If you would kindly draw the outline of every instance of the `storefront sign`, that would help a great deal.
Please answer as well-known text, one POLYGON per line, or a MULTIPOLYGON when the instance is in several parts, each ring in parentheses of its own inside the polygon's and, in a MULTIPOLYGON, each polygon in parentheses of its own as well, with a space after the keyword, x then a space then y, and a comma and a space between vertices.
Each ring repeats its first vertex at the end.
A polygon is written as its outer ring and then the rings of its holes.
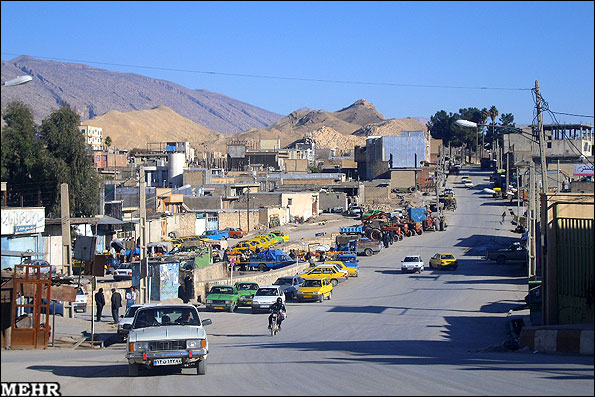
POLYGON ((2 210, 1 221, 1 235, 26 234, 44 233, 45 228, 45 208, 8 208, 2 210))
POLYGON ((576 176, 594 176, 594 165, 592 164, 574 164, 574 170, 573 175, 576 176))

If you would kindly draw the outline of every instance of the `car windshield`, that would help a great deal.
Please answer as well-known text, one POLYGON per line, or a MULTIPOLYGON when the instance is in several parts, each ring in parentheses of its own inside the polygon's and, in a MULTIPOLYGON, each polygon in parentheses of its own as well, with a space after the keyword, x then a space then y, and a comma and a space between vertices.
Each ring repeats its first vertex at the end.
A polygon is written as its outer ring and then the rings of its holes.
POLYGON ((420 261, 418 256, 408 256, 404 258, 404 262, 416 262, 420 261))
POLYGON ((305 287, 321 287, 321 281, 319 280, 306 280, 303 285, 305 287))
POLYGON ((200 321, 196 309, 189 307, 156 307, 154 308, 143 308, 136 313, 132 328, 136 329, 157 326, 182 325, 200 325, 200 321))
POLYGON ((272 284, 277 285, 292 285, 292 279, 285 279, 279 278, 272 284))
POLYGON ((132 306, 128 308, 124 316, 125 317, 134 317, 134 316, 136 312, 140 307, 141 306, 132 306))
POLYGON ((212 294, 233 294, 233 288, 229 287, 213 287, 210 292, 212 294))
POLYGON ((246 283, 241 283, 240 285, 239 283, 237 288, 240 290, 247 290, 256 289, 256 287, 254 284, 246 283))
POLYGON ((79 287, 77 290, 77 295, 85 295, 85 293, 82 288, 79 287))
POLYGON ((455 259, 453 255, 451 254, 443 254, 442 257, 442 259, 455 259))
POLYGON ((273 296, 277 295, 277 289, 271 288, 260 288, 257 292, 256 296, 257 295, 264 296, 273 296))

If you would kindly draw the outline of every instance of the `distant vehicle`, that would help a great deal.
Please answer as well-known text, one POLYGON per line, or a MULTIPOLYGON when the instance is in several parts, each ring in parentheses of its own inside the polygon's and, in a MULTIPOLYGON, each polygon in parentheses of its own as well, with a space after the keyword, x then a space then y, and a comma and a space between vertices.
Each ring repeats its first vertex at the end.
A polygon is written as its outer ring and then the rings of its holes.
POLYGON ((464 183, 464 186, 469 189, 474 187, 474 185, 472 181, 468 181, 464 183))
POLYGON ((114 281, 131 280, 132 278, 132 265, 130 264, 124 264, 114 271, 113 276, 114 281))
POLYGON ((221 231, 217 230, 206 230, 201 236, 201 238, 208 238, 213 240, 217 240, 226 239, 230 237, 229 232, 225 230, 221 231))
POLYGON ((489 260, 493 260, 500 264, 503 264, 509 261, 513 261, 528 262, 528 252, 526 246, 519 242, 515 242, 505 249, 492 250, 488 250, 485 257, 489 260))
POLYGON ((234 285, 238 291, 239 296, 238 301, 238 306, 249 306, 251 307, 254 294, 255 294, 259 287, 258 283, 254 282, 236 282, 234 285))
POLYGON ((332 295, 333 286, 329 280, 323 277, 316 277, 305 280, 304 284, 300 287, 297 293, 297 298, 298 302, 306 301, 311 300, 315 301, 322 302, 324 298, 331 299, 332 295))
POLYGON ((112 274, 121 266, 121 262, 116 258, 109 256, 106 261, 105 270, 106 274, 112 274))
POLYGON ((213 285, 206 297, 206 311, 215 310, 226 310, 232 313, 235 311, 238 305, 239 295, 238 291, 235 286, 227 285, 213 285))
POLYGON ((429 260, 430 268, 450 270, 456 270, 458 266, 457 260, 453 254, 447 253, 437 253, 429 260))
POLYGON ((357 205, 354 205, 349 208, 349 214, 355 216, 360 216, 363 212, 362 208, 361 207, 357 205))
POLYGON ((297 262, 286 254, 281 250, 266 249, 257 254, 250 255, 248 266, 252 268, 257 269, 264 272, 265 271, 276 269, 295 264, 297 262))
POLYGON ((261 286, 257 291, 253 298, 252 307, 252 313, 255 313, 259 311, 268 311, 271 305, 274 304, 279 296, 285 304, 285 295, 283 291, 280 286, 276 285, 269 285, 267 286, 261 286))
POLYGON ((247 232, 244 230, 238 227, 228 227, 222 230, 227 232, 230 238, 241 238, 245 236, 246 236, 247 232))
MULTIPOLYGON (((55 314, 59 316, 63 316, 64 314, 64 305, 62 301, 60 301, 50 300, 50 315, 51 315, 55 314)), ((24 312, 29 314, 32 313, 32 307, 24 307, 24 312)), ((47 309, 43 306, 41 306, 40 314, 45 314, 47 309)), ((47 301, 46 299, 42 298, 41 301, 41 305, 45 305, 47 301)))
POLYGON ((287 300, 293 299, 297 299, 297 292, 300 287, 304 282, 304 279, 298 276, 284 276, 279 278, 272 284, 280 286, 284 293, 287 300))
POLYGON ((320 265, 322 266, 317 266, 299 275, 305 280, 316 277, 325 277, 331 282, 333 286, 336 286, 339 282, 343 282, 347 280, 348 275, 346 271, 341 271, 333 265, 320 265))
POLYGON ((409 272, 413 271, 414 272, 420 273, 424 271, 424 264, 423 260, 420 255, 407 255, 401 262, 401 272, 409 272))
POLYGON ((77 288, 77 292, 76 296, 75 301, 73 305, 74 312, 79 312, 84 313, 86 312, 87 304, 87 294, 83 288, 83 287, 80 286, 77 288))
POLYGON ((284 241, 289 241, 289 236, 286 234, 280 231, 273 231, 270 233, 272 233, 278 236, 283 238, 284 241))

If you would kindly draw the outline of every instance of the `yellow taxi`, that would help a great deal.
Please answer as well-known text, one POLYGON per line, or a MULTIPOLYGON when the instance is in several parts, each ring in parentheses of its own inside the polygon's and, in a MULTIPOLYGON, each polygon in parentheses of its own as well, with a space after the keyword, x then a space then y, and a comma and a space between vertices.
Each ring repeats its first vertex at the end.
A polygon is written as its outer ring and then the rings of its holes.
POLYGON ((282 237, 285 242, 289 241, 289 236, 283 232, 279 231, 273 231, 270 233, 277 235, 278 237, 282 237))
POLYGON ((331 299, 333 287, 332 283, 326 278, 322 277, 311 277, 313 278, 306 279, 302 285, 297 292, 297 302, 307 301, 311 300, 314 301, 322 302, 324 298, 331 299))
POLYGON ((439 269, 456 270, 458 266, 457 260, 453 254, 449 253, 436 253, 429 261, 430 268, 439 269))
POLYGON ((247 251, 256 252, 257 247, 261 247, 260 246, 257 242, 251 241, 245 241, 239 243, 232 247, 230 252, 227 254, 232 255, 238 255, 245 252, 246 254, 250 253, 247 251))
POLYGON ((326 261, 322 264, 333 264, 339 266, 340 270, 347 271, 349 276, 352 277, 357 277, 358 275, 358 268, 356 267, 351 267, 347 266, 341 261, 326 261))
POLYGON ((254 237, 256 238, 254 239, 258 239, 262 240, 263 239, 267 241, 267 243, 270 243, 269 247, 270 246, 277 244, 279 241, 280 240, 275 239, 270 236, 266 235, 259 235, 254 237))
POLYGON ((335 264, 325 265, 324 264, 315 267, 300 275, 304 279, 306 280, 310 278, 323 277, 330 281, 333 286, 336 286, 339 282, 343 282, 347 280, 348 275, 347 271, 342 271, 337 268, 335 264))
POLYGON ((256 242, 259 245, 262 250, 267 249, 274 244, 269 240, 261 237, 262 238, 255 237, 248 241, 256 242))

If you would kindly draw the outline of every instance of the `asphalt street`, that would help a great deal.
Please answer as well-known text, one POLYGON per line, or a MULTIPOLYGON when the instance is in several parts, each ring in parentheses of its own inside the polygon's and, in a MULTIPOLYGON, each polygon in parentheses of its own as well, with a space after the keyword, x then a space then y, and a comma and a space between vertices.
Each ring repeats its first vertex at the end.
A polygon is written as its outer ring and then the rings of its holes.
POLYGON ((198 376, 193 368, 179 371, 168 369, 145 373, 136 378, 128 378, 124 344, 120 343, 101 350, 8 351, 2 353, 2 381, 59 381, 63 395, 428 395, 593 395, 593 356, 587 356, 533 353, 529 351, 509 351, 502 347, 508 336, 507 312, 522 303, 527 290, 525 270, 517 265, 498 265, 480 258, 486 247, 505 244, 519 238, 508 221, 500 225, 501 214, 507 202, 494 199, 480 190, 488 184, 488 172, 465 168, 462 175, 470 175, 477 186, 468 191, 452 176, 447 184, 455 189, 459 209, 448 213, 447 232, 429 232, 400 241, 372 257, 360 257, 360 275, 336 287, 331 300, 320 303, 288 303, 288 317, 279 336, 271 337, 267 329, 267 314, 251 314, 249 309, 241 308, 235 313, 201 311, 202 318, 210 318, 214 323, 207 327, 210 346, 207 376, 198 376), (429 270, 428 261, 436 252, 451 252, 459 259, 457 271, 429 270), (400 262, 406 254, 420 254, 426 263, 426 270, 420 274, 401 274, 400 262))

